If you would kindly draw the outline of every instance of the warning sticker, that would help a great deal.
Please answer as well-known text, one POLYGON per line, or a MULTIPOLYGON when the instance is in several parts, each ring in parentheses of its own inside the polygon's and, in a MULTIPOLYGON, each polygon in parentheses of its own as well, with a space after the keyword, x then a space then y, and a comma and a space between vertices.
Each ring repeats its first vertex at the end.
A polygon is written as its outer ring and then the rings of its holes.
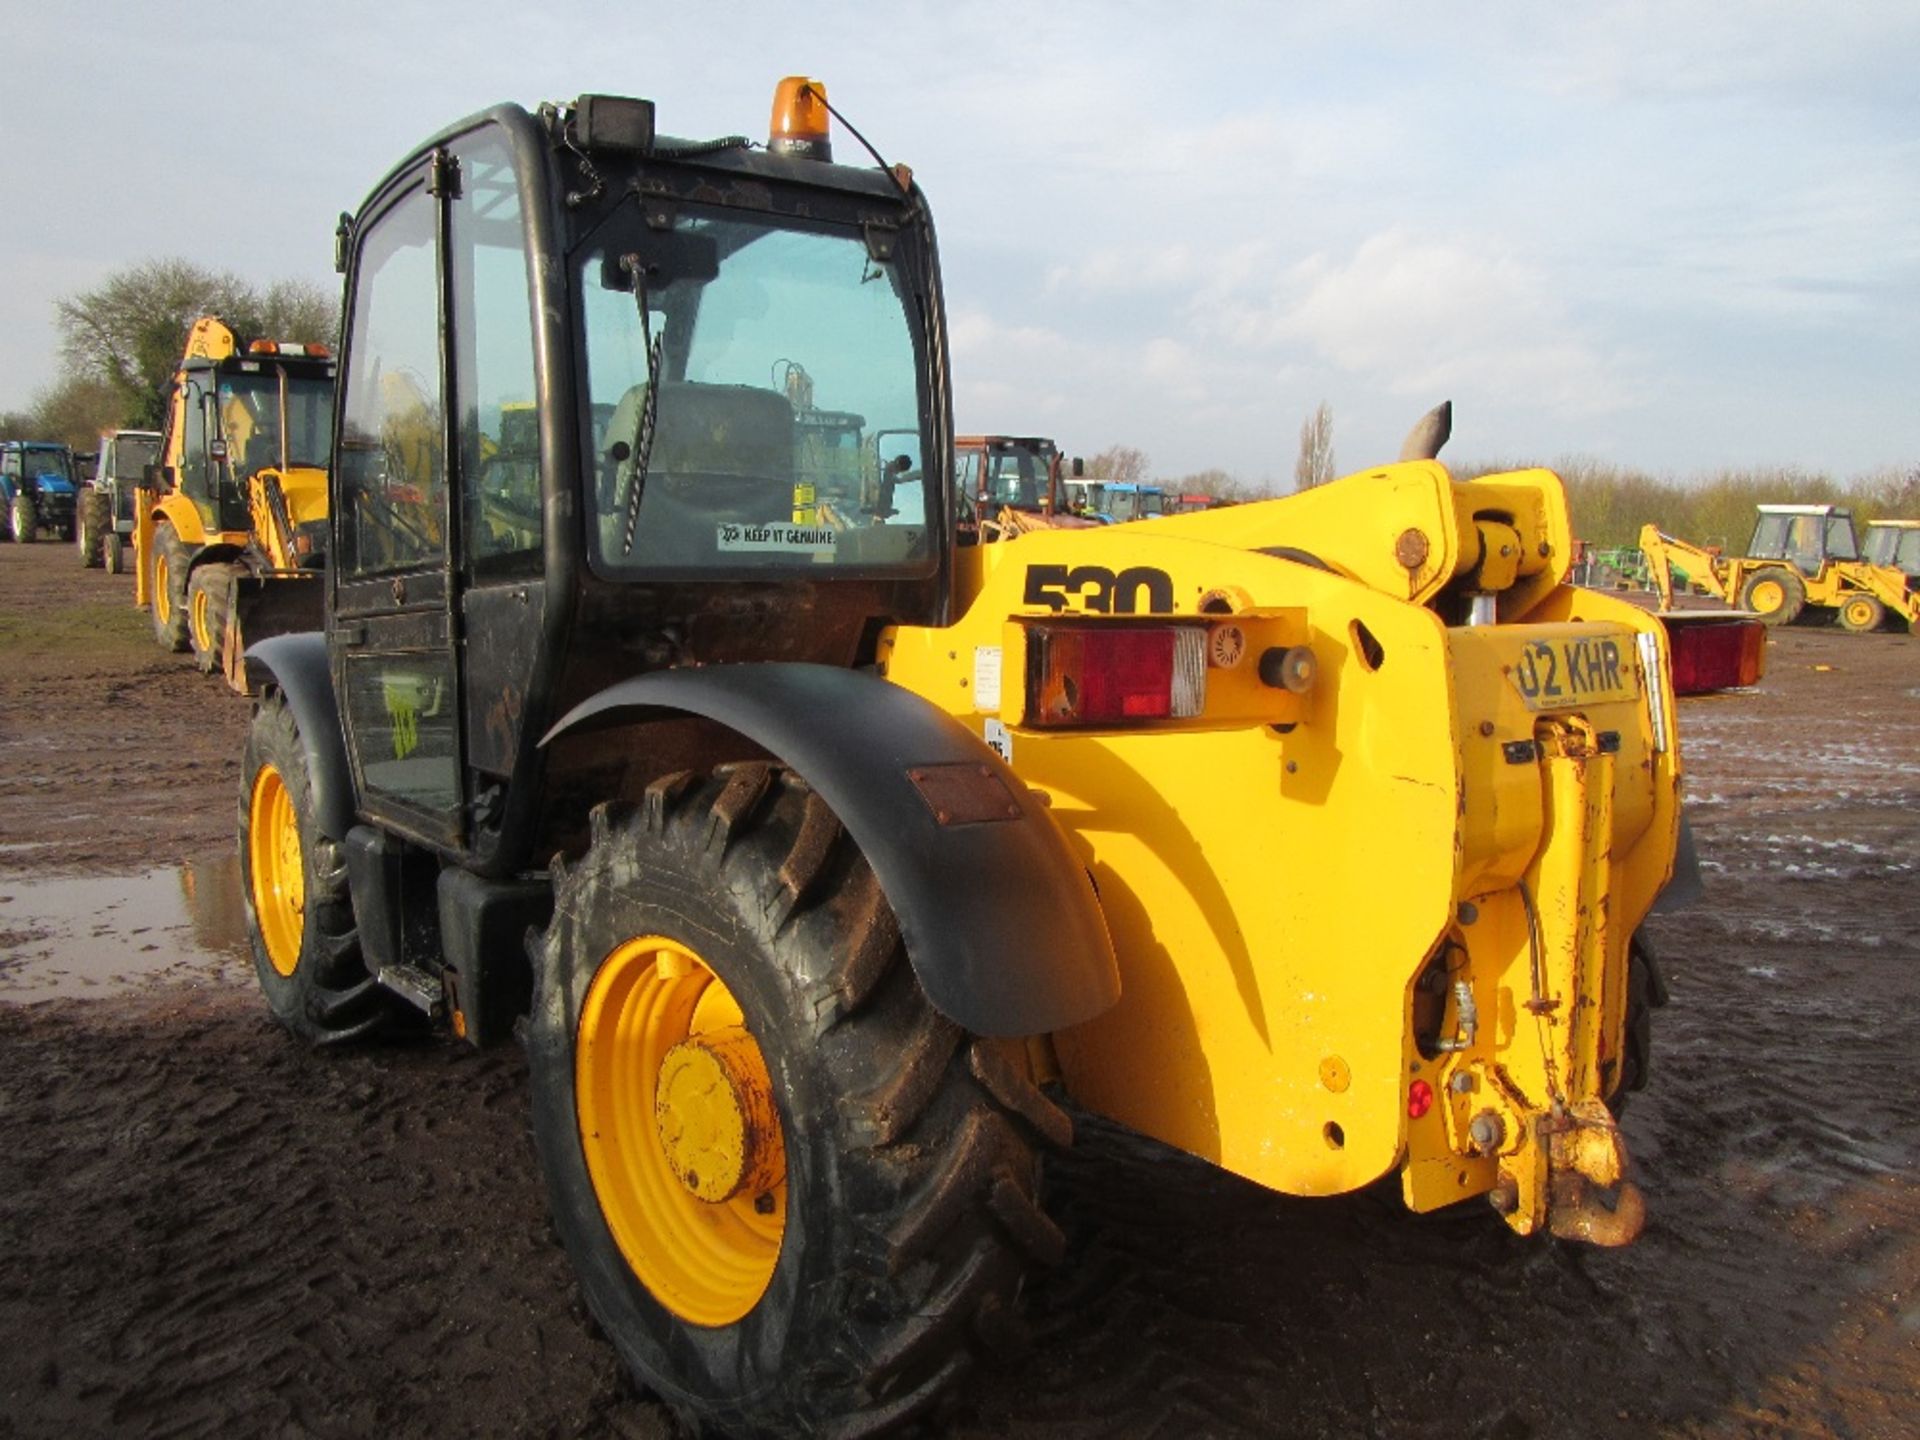
POLYGON ((983 738, 986 744, 1010 764, 1012 760, 1012 736, 1007 727, 998 719, 988 718, 984 724, 983 738))
POLYGON ((997 646, 977 646, 974 651, 973 682, 973 698, 975 710, 983 712, 997 712, 1001 706, 1002 649, 997 646))
POLYGON ((736 552, 832 553, 837 545, 837 531, 829 527, 776 523, 751 524, 739 523, 720 523, 717 530, 717 542, 719 550, 736 552))

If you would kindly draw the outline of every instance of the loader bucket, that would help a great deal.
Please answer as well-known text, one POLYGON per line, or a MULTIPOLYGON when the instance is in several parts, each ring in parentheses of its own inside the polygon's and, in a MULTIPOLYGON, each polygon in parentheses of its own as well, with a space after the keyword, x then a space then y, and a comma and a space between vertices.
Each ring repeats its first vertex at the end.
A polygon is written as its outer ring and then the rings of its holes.
POLYGON ((230 687, 242 694, 253 693, 244 655, 248 645, 282 634, 323 630, 324 585, 318 571, 261 575, 242 575, 235 578, 223 646, 222 669, 230 687))

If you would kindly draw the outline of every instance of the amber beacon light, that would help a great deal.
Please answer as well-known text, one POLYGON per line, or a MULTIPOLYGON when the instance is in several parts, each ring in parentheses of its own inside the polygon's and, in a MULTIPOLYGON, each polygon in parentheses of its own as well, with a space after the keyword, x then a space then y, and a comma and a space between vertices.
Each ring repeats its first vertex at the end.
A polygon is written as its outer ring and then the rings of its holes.
POLYGON ((789 76, 778 82, 773 103, 768 148, 771 153, 796 156, 823 161, 832 160, 829 133, 830 118, 826 103, 826 89, 823 83, 803 76, 789 76))

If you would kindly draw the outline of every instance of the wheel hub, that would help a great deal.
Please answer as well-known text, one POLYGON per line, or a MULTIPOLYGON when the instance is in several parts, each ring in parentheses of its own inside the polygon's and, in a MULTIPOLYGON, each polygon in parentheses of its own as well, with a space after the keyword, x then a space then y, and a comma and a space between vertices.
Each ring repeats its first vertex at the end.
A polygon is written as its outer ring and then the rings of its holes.
POLYGON ((770 1080, 758 1046, 743 1027, 731 1026, 700 1033, 672 1047, 661 1060, 656 1090, 655 1123, 669 1170, 689 1193, 710 1205, 771 1191, 785 1176, 783 1143, 770 1080))

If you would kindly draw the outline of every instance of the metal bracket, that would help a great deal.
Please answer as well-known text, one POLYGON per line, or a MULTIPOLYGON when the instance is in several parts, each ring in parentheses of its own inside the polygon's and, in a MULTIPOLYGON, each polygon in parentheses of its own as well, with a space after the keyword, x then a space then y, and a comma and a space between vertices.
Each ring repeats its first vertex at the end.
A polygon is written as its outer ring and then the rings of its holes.
POLYGON ((898 235, 898 226, 873 220, 863 221, 862 227, 869 257, 876 262, 887 262, 891 260, 898 235))
POLYGON ((461 194, 460 161, 449 151, 442 148, 433 151, 428 159, 427 193, 435 197, 458 198, 461 194))

